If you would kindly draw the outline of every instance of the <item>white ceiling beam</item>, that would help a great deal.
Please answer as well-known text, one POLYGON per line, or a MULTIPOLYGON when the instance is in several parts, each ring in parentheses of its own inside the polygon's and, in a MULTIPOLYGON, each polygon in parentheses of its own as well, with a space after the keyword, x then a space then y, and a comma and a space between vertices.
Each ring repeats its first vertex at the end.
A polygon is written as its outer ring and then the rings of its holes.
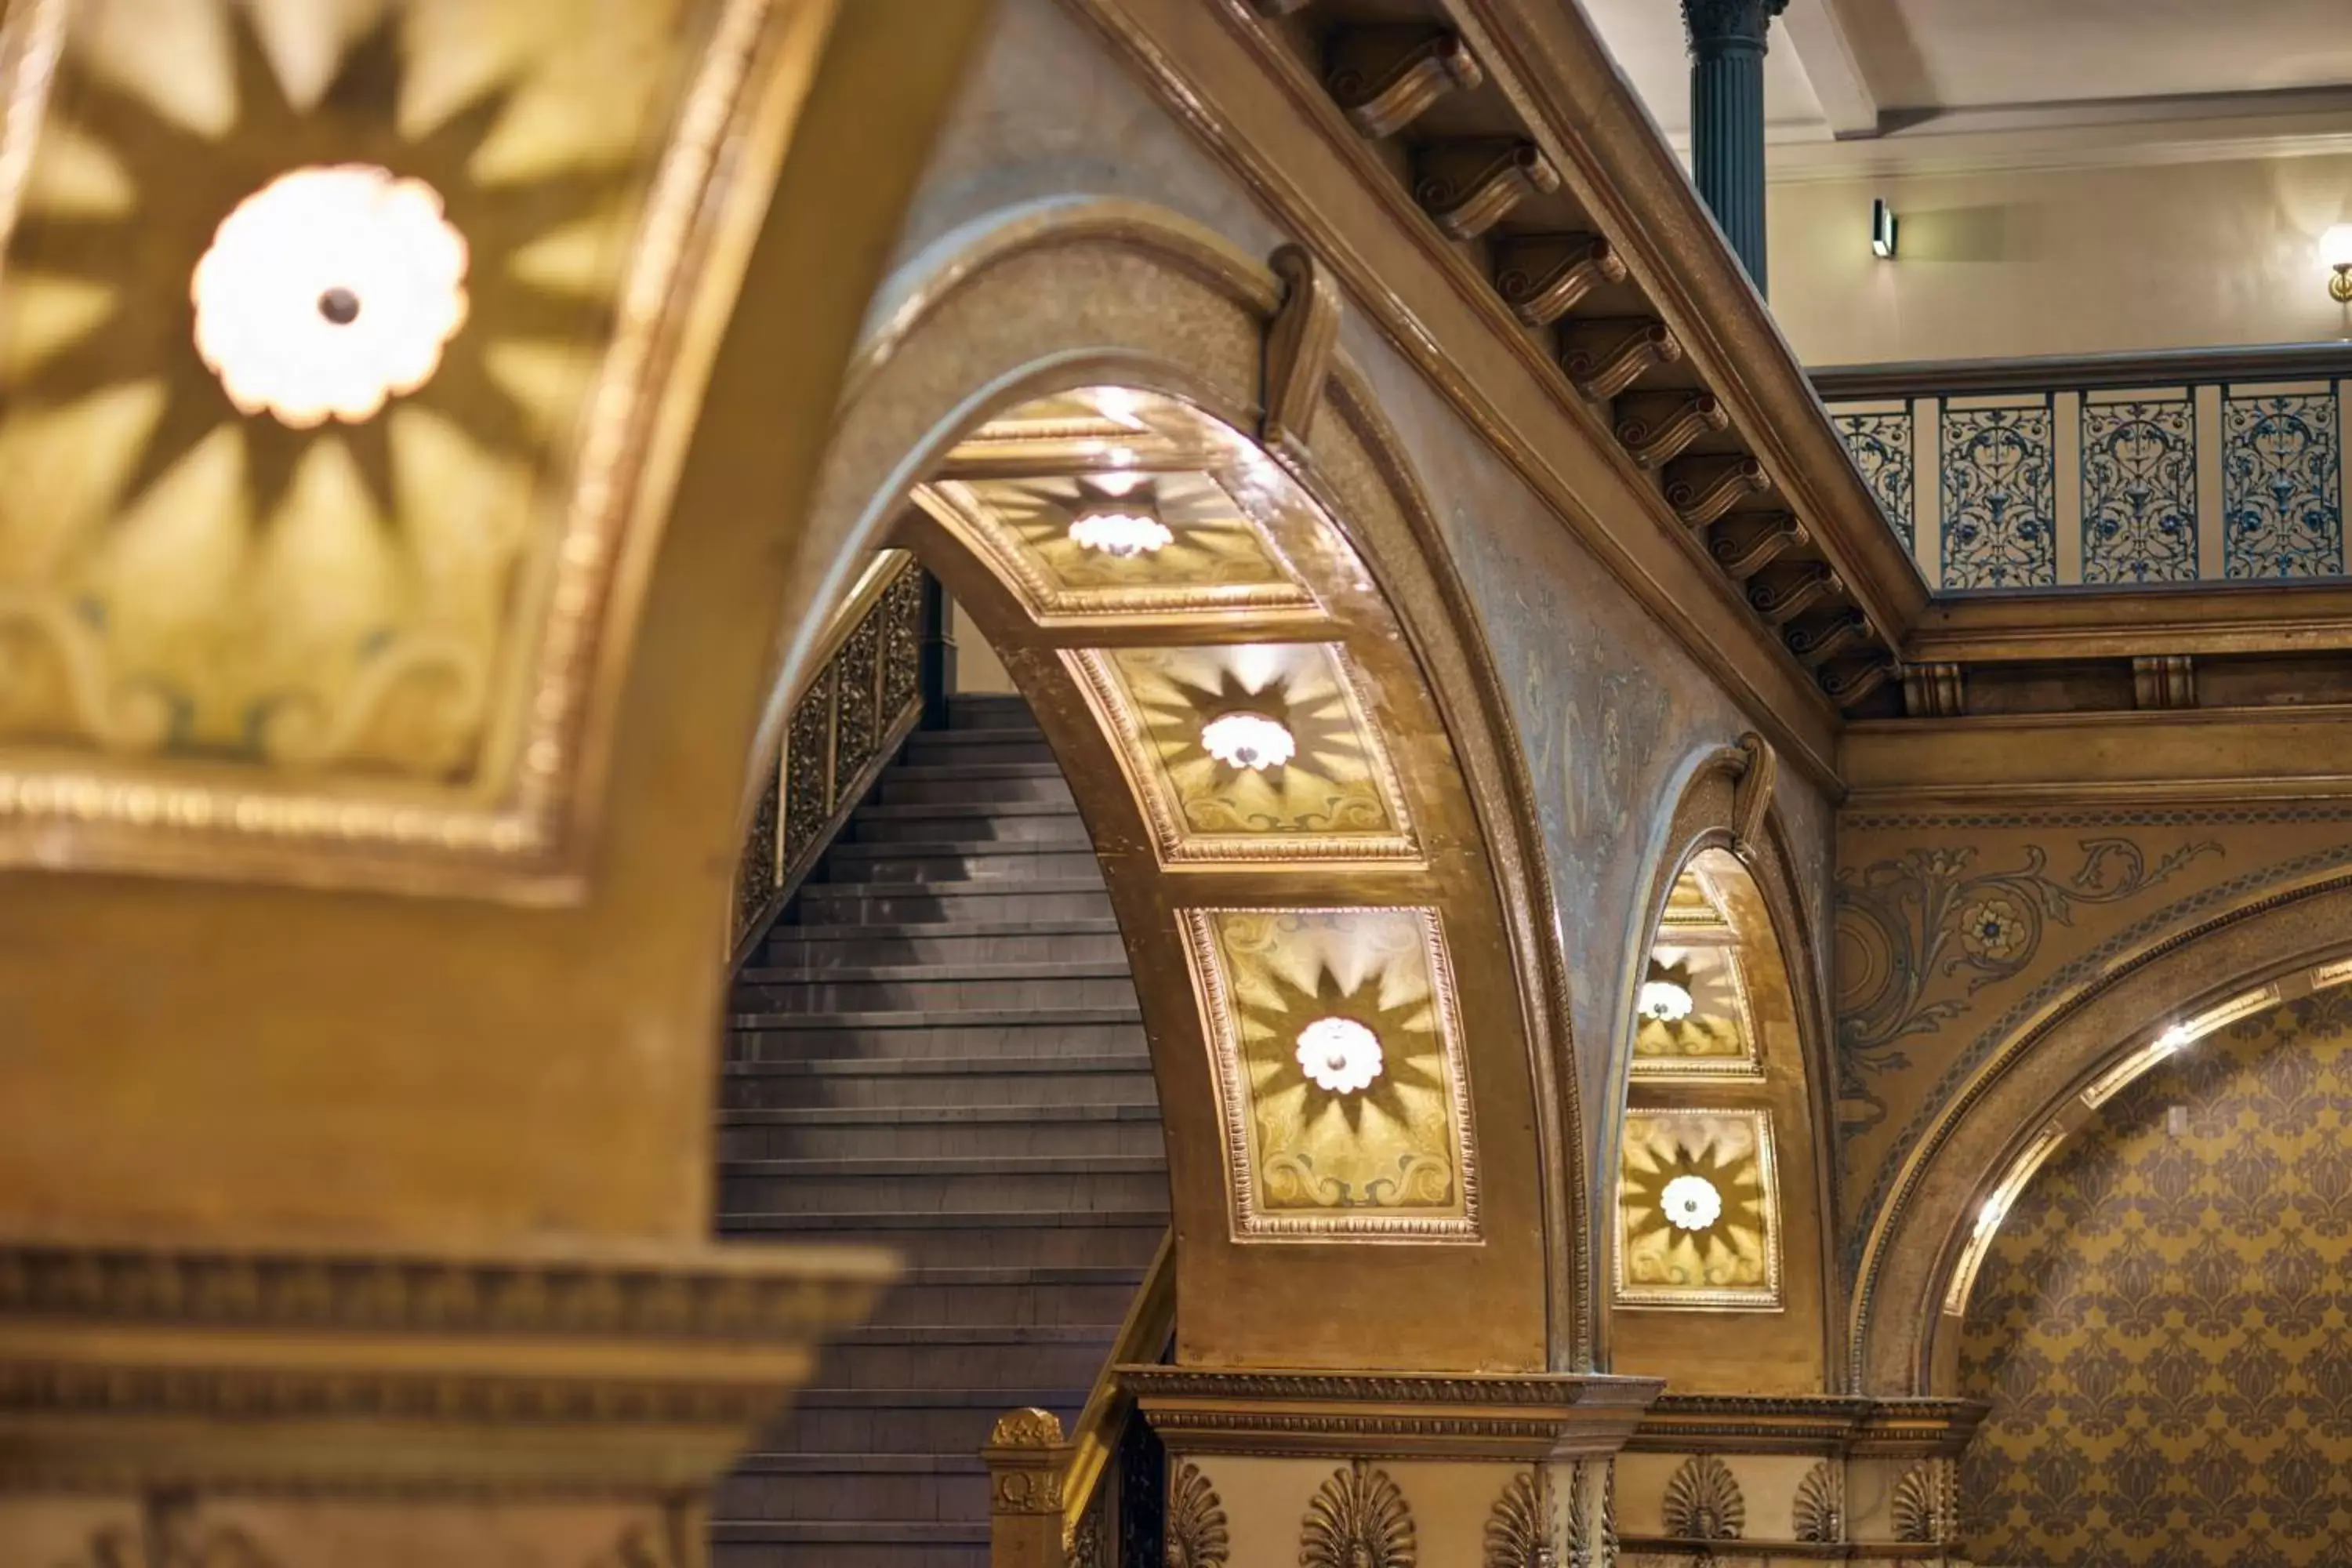
POLYGON ((1880 129, 1880 109, 1851 37, 1836 9, 1836 0, 1790 0, 1780 24, 1822 106, 1832 134, 1840 138, 1875 136, 1880 129))

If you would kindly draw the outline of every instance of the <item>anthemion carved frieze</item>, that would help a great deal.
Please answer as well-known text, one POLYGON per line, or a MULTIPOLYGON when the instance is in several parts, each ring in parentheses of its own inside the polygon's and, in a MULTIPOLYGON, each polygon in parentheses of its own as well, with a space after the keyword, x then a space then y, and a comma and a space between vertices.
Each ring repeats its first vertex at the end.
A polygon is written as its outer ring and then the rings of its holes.
POLYGON ((1224 1568, 1230 1551, 1229 1525, 1220 1499, 1198 1466, 1185 1461, 1176 1467, 1168 1486, 1165 1535, 1165 1568, 1224 1568))
POLYGON ((1407 1500, 1386 1471, 1359 1458, 1327 1479, 1310 1501, 1303 1524, 1299 1559, 1301 1568, 1416 1568, 1417 1552, 1414 1525, 1407 1500))

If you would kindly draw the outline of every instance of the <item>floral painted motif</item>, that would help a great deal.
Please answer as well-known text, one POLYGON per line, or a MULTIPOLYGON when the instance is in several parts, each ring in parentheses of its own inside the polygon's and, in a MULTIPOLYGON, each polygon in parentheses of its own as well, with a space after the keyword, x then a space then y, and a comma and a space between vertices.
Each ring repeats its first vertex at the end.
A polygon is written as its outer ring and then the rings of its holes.
POLYGON ((2056 581, 2053 467, 2053 423, 2051 409, 2045 405, 2023 408, 1945 409, 1942 418, 1943 586, 1947 589, 1991 588, 2052 584, 2056 581))
POLYGON ((2231 578, 2284 578, 2341 574, 2344 569, 2336 395, 2329 394, 2229 397, 2224 402, 2225 448, 2223 476, 2226 575, 2231 578))
POLYGON ((1973 956, 2000 963, 2015 956, 2026 941, 2025 920, 2015 904, 2006 898, 1993 898, 1972 904, 1963 914, 1958 932, 1964 948, 1973 956))
POLYGON ((1906 412, 1844 414, 1832 416, 1835 426, 1890 526, 1908 549, 1914 546, 1913 489, 1915 468, 1913 419, 1906 412))
POLYGON ((2352 1270, 2352 1236, 2305 1177, 2352 1140, 2352 989, 2336 989, 2288 1005, 2205 1039, 2120 1093, 2021 1197, 1986 1261, 1961 1333, 1960 1391, 1993 1405, 1961 1473, 1969 1560, 2076 1568, 2261 1563, 2299 1568, 2352 1561, 2352 1352, 2339 1286, 2352 1270), (2282 1076, 2318 1107, 2301 1125, 2283 1127, 2272 1114, 2282 1076), (2158 1230, 2151 1205, 2190 1223, 2158 1230), (2170 1131, 2167 1111, 2187 1107, 2187 1131, 2170 1131), (2157 1194, 2182 1184, 2194 1201, 2157 1194))
POLYGON ((2084 404, 2081 412, 2084 576, 2086 584, 2194 580, 2198 576, 2195 426, 2194 405, 2185 398, 2173 403, 2084 404))

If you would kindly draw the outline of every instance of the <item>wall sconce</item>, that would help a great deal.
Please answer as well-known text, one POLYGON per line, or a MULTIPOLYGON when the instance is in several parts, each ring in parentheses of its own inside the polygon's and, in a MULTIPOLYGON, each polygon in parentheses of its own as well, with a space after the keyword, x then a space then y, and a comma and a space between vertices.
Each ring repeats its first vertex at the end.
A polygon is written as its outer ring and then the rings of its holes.
POLYGON ((2340 303, 2352 303, 2352 224, 2336 224, 2324 233, 2319 243, 2321 259, 2333 270, 2328 286, 2331 298, 2340 303))
POLYGON ((1897 245, 1897 216, 1884 199, 1874 199, 1871 247, 1874 255, 1882 259, 1895 257, 1897 245))

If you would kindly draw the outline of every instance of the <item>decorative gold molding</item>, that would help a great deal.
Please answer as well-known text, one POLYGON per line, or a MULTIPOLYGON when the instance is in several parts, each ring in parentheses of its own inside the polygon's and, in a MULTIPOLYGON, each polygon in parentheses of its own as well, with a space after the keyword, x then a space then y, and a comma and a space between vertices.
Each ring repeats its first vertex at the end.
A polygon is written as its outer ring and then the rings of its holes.
POLYGON ((1223 1568, 1230 1552, 1230 1531, 1221 1500, 1200 1468, 1189 1461, 1175 1463, 1168 1486, 1165 1519, 1166 1568, 1223 1568))
POLYGON ((1835 1458, 1859 1454, 1924 1456, 1937 1453, 1956 1455, 1964 1449, 1989 1407, 1977 1401, 1930 1399, 1889 1400, 1835 1394, 1773 1396, 1667 1394, 1652 1403, 1627 1445, 1628 1451, 1651 1453, 1811 1454, 1835 1458))
POLYGON ((1300 1568, 1415 1568, 1417 1550, 1413 1520, 1402 1493, 1387 1473, 1361 1458, 1327 1479, 1310 1500, 1301 1531, 1300 1568))
POLYGON ((1752 856, 1762 848, 1765 820, 1774 797, 1778 771, 1778 755, 1767 739, 1751 731, 1740 736, 1737 744, 1745 760, 1735 783, 1732 810, 1732 828, 1735 851, 1752 856))
POLYGON ((1263 373, 1265 410, 1260 435, 1266 447, 1305 457, 1312 420, 1322 401, 1335 351, 1342 307, 1340 293, 1328 270, 1305 246, 1286 245, 1275 251, 1269 264, 1285 287, 1282 302, 1267 328, 1263 373))
POLYGON ((1685 1541, 1737 1541, 1744 1534, 1747 1506, 1741 1489, 1726 1462, 1713 1454, 1690 1457, 1669 1479, 1662 1504, 1663 1521, 1669 1536, 1685 1541))
POLYGON ((1156 1432, 1181 1452, 1268 1456, 1423 1458, 1530 1461, 1612 1454, 1622 1447, 1664 1384, 1659 1379, 1556 1373, 1429 1375, 1291 1371, 1221 1371, 1154 1365, 1118 1369, 1156 1432))

